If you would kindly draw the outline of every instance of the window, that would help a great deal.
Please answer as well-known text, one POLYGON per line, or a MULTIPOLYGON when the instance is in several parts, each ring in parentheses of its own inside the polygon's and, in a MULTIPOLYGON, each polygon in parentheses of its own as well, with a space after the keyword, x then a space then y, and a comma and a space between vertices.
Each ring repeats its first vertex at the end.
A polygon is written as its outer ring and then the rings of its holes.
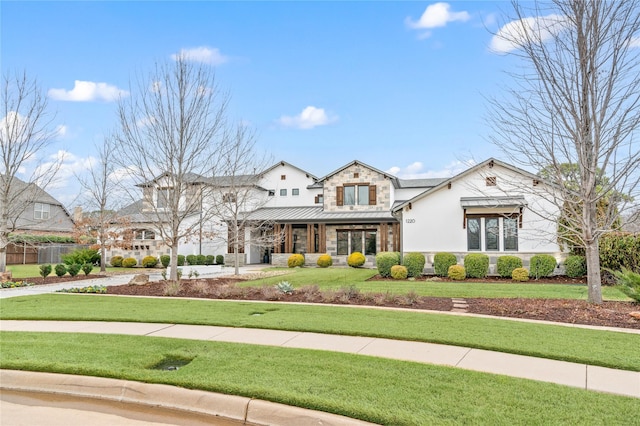
POLYGON ((173 188, 159 188, 157 192, 158 194, 156 205, 157 208, 168 208, 170 203, 173 196, 173 188))
POLYGON ((292 196, 299 196, 299 189, 297 188, 293 188, 292 191, 292 196))
POLYGON ((358 172, 354 172, 353 177, 355 178, 359 178, 359 174, 358 172))
POLYGON ((486 177, 486 186, 496 186, 497 182, 497 177, 493 176, 488 176, 490 177, 486 177))
POLYGON ((223 195, 223 203, 235 203, 237 199, 236 194, 234 193, 226 193, 224 194, 223 195))
POLYGON ((518 251, 518 236, 519 216, 515 215, 506 217, 498 215, 488 215, 484 217, 479 215, 477 216, 467 217, 467 242, 469 251, 518 251), (484 234, 484 241, 481 239, 484 234))
POLYGON ((376 205, 376 186, 374 185, 362 184, 364 185, 346 185, 342 187, 337 187, 337 206, 348 205, 376 205))
POLYGON ((281 180, 286 180, 286 175, 281 175, 281 180))
POLYGON ((337 231, 337 255, 347 255, 354 252, 360 252, 366 255, 375 255, 377 251, 376 239, 377 233, 375 230, 353 230, 349 231, 337 231))
POLYGON ((34 206, 34 219, 41 220, 45 220, 50 218, 50 206, 49 204, 41 203, 35 203, 34 206))
POLYGON ((480 224, 480 218, 467 218, 467 229, 468 251, 474 251, 481 249, 480 224))
POLYGON ((275 196, 275 190, 271 189, 269 190, 268 191, 268 196, 275 196))
POLYGON ((317 195, 316 195, 314 200, 315 202, 315 204, 323 204, 323 194, 319 194, 317 195))
POLYGON ((142 240, 147 239, 147 240, 151 239, 155 239, 155 232, 151 230, 146 230, 142 229, 144 230, 135 230, 135 232, 134 239, 138 240, 142 240))
POLYGON ((287 196, 287 189, 280 189, 280 196, 287 196))

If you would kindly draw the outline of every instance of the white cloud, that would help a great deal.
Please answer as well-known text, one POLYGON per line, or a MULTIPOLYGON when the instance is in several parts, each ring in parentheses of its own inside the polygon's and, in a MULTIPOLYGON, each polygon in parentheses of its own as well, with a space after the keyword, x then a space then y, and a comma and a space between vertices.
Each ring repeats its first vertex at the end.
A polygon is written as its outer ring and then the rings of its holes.
POLYGON ((635 48, 640 48, 640 37, 635 37, 631 39, 630 43, 630 47, 635 48))
POLYGON ((58 125, 55 130, 55 134, 56 134, 58 139, 64 138, 66 135, 68 131, 68 129, 66 125, 58 125))
POLYGON ((277 121, 282 125, 286 127, 290 127, 302 129, 310 129, 319 126, 330 124, 338 120, 337 116, 327 114, 323 108, 317 108, 313 106, 306 106, 301 113, 295 116, 283 116, 277 121))
POLYGON ((552 14, 547 16, 537 17, 529 17, 507 23, 493 36, 489 47, 492 52, 500 54, 505 54, 518 49, 529 39, 536 43, 543 43, 550 39, 559 33, 565 28, 566 22, 566 17, 562 15, 552 14))
POLYGON ((476 164, 476 162, 472 160, 467 161, 454 161, 447 165, 443 169, 437 170, 424 170, 424 165, 420 162, 415 162, 403 167, 394 166, 388 169, 386 172, 403 179, 416 179, 439 178, 445 178, 452 177, 466 170, 476 164))
MULTIPOLYGON (((444 27, 450 22, 460 21, 465 22, 471 18, 470 14, 466 11, 456 12, 451 11, 449 3, 440 2, 428 5, 419 20, 415 21, 410 17, 405 18, 405 25, 411 29, 422 30, 428 30, 435 28, 444 27)), ((430 30, 421 34, 419 38, 423 39, 429 37, 431 34, 430 30)))
POLYGON ((55 100, 83 102, 92 101, 104 101, 108 102, 115 101, 120 97, 129 96, 128 92, 117 87, 103 82, 96 82, 75 80, 75 84, 73 89, 68 91, 64 89, 49 89, 48 96, 55 100))
POLYGON ((173 60, 177 60, 180 58, 189 61, 199 62, 209 64, 216 66, 228 62, 229 58, 226 56, 221 54, 219 48, 212 48, 204 46, 185 49, 181 49, 179 53, 170 55, 173 60))

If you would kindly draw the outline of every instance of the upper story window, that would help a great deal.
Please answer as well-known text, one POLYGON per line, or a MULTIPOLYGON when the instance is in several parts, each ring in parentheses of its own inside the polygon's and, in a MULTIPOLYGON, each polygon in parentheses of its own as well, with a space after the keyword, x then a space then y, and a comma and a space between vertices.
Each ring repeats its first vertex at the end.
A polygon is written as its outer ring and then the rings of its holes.
POLYGON ((316 195, 314 200, 315 202, 315 204, 323 204, 323 194, 319 194, 317 195, 316 195))
POLYGON ((286 180, 286 175, 281 175, 281 180, 286 180))
POLYGON ((348 205, 376 205, 376 185, 361 184, 353 185, 346 185, 336 188, 337 192, 337 206, 348 205))
POLYGON ((159 188, 157 191, 156 207, 160 209, 163 208, 168 208, 173 194, 173 188, 159 188))
POLYGON ((293 188, 292 191, 292 196, 299 196, 299 188, 293 188))
POLYGON ((287 189, 280 189, 280 196, 287 196, 287 189))
POLYGON ((155 232, 151 230, 145 229, 141 229, 139 230, 135 230, 134 239, 138 240, 151 239, 155 239, 155 232))
POLYGON ((223 202, 226 203, 235 203, 237 199, 237 198, 235 193, 227 193, 223 194, 223 202))
POLYGON ((39 220, 45 220, 50 218, 50 205, 45 203, 34 203, 34 219, 39 220))

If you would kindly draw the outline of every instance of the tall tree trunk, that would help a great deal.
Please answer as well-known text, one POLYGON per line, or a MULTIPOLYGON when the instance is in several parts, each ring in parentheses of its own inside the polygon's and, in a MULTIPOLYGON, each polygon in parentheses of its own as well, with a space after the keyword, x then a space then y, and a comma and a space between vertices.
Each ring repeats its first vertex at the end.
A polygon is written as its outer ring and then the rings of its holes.
POLYGON ((106 248, 104 245, 104 243, 101 244, 101 250, 100 271, 102 273, 106 272, 106 248))
POLYGON ((584 235, 587 270, 588 300, 589 303, 602 304, 601 279, 598 238, 593 234, 597 227, 597 209, 595 203, 585 203, 583 214, 585 224, 584 235))
POLYGON ((177 271, 178 267, 178 242, 175 238, 171 246, 170 270, 169 280, 173 282, 178 282, 178 275, 177 271))

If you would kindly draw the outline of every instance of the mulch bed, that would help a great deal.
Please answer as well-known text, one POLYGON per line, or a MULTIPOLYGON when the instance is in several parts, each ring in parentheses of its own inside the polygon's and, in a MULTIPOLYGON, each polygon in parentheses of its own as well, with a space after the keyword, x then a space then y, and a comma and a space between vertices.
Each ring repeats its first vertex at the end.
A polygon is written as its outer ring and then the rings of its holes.
MULTIPOLYGON (((163 281, 140 285, 107 286, 107 294, 201 298, 218 299, 278 301, 289 302, 322 303, 379 306, 441 311, 451 311, 453 307, 452 298, 424 297, 414 295, 394 296, 387 294, 358 293, 347 289, 331 291, 320 291, 317 287, 311 286, 296 290, 291 294, 280 293, 273 286, 257 287, 239 287, 234 285, 244 279, 229 277, 212 279, 183 280, 179 288, 172 288, 170 283, 163 281)), ((629 315, 633 312, 640 312, 640 304, 632 302, 605 302, 601 305, 591 305, 585 301, 557 299, 513 299, 505 298, 495 299, 475 298, 465 299, 468 305, 467 312, 495 316, 522 318, 568 323, 640 329, 640 319, 629 315)), ((554 282, 565 284, 583 284, 564 277, 554 282)), ((426 281, 430 277, 426 277, 415 281, 426 281)), ((487 282, 497 282, 494 277, 487 282)), ((385 280, 379 277, 374 279, 385 280)))

